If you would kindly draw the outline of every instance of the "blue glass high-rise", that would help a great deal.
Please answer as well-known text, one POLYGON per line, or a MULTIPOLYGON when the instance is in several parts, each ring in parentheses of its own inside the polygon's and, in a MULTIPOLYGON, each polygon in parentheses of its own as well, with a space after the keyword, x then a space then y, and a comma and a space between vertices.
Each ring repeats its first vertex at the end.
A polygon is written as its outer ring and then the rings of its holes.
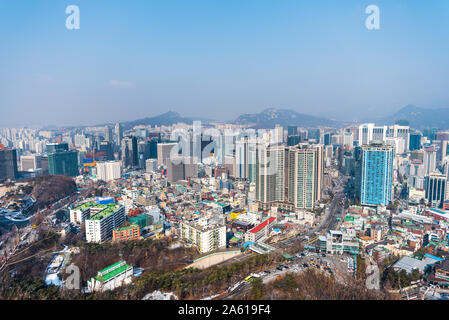
POLYGON ((393 146, 387 145, 380 143, 371 143, 373 144, 361 146, 361 168, 360 199, 361 204, 368 205, 388 205, 391 200, 392 194, 393 164, 394 154, 394 150, 393 146))

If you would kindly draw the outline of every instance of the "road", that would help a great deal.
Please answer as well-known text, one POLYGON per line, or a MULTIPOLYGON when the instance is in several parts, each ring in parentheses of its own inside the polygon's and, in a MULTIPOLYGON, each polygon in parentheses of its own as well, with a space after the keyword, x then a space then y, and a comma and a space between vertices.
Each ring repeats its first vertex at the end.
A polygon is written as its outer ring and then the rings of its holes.
POLYGON ((336 181, 337 186, 334 189, 335 193, 333 198, 323 218, 323 220, 318 227, 310 229, 307 233, 302 235, 281 241, 275 244, 275 246, 282 249, 291 246, 294 242, 298 241, 302 242, 308 238, 312 237, 319 234, 320 235, 324 234, 326 231, 336 229, 338 223, 336 219, 338 216, 343 220, 344 208, 344 204, 341 203, 344 197, 344 186, 341 184, 346 183, 347 178, 338 178, 336 181))
MULTIPOLYGON (((333 188, 334 194, 333 198, 320 224, 316 228, 312 228, 304 234, 284 240, 274 244, 279 250, 283 250, 289 247, 296 242, 311 242, 307 239, 319 235, 324 235, 328 230, 332 230, 339 227, 339 223, 336 219, 337 217, 344 218, 344 205, 343 201, 344 197, 344 186, 348 179, 344 177, 340 177, 335 181, 337 185, 333 188)), ((221 298, 228 299, 234 298, 251 289, 251 283, 243 283, 234 290, 232 292, 221 298)), ((282 271, 275 269, 269 274, 261 274, 264 283, 272 281, 279 275, 283 275, 288 272, 291 272, 291 269, 286 269, 282 271)), ((339 270, 340 268, 336 266, 335 269, 337 278, 340 282, 344 282, 346 277, 339 270)), ((243 260, 249 256, 247 255, 241 257, 232 259, 231 260, 238 259, 238 261, 243 260)), ((299 268, 297 272, 302 272, 303 269, 299 268)), ((316 241, 317 237, 316 237, 311 240, 316 241)), ((305 258, 300 258, 300 260, 307 259, 305 258)), ((331 263, 336 261, 329 260, 331 263)), ((324 260, 326 258, 320 258, 324 260)))

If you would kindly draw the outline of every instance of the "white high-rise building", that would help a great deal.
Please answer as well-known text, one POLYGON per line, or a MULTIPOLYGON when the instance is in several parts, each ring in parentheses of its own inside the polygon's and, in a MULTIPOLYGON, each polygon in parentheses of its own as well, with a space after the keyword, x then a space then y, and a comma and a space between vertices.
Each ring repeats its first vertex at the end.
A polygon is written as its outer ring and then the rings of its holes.
POLYGON ((410 130, 409 126, 392 125, 388 126, 377 126, 373 123, 367 123, 359 126, 359 145, 369 145, 373 141, 379 141, 386 142, 388 138, 399 138, 404 140, 405 151, 408 151, 410 138, 410 130))
POLYGON ((157 159, 147 159, 145 169, 146 167, 146 172, 148 173, 156 171, 158 164, 158 163, 157 159))
POLYGON ((168 166, 168 161, 170 161, 170 157, 172 149, 178 147, 178 143, 174 142, 172 143, 158 143, 157 146, 157 155, 158 165, 163 165, 166 169, 168 166))
POLYGON ((348 146, 352 148, 353 146, 354 137, 352 132, 344 132, 343 135, 343 145, 344 145, 348 146))
MULTIPOLYGON (((86 242, 101 242, 112 238, 112 233, 113 229, 121 226, 126 220, 126 215, 125 208, 123 205, 112 204, 108 205, 104 205, 103 210, 102 210, 91 216, 85 220, 86 242)), ((95 206, 102 208, 100 206, 95 206)))
POLYGON ((97 167, 97 179, 102 180, 107 182, 121 178, 121 168, 120 161, 109 161, 105 162, 97 162, 96 169, 97 167))
POLYGON ((41 164, 41 156, 39 155, 29 155, 27 156, 22 156, 20 157, 21 163, 21 170, 24 171, 32 171, 42 167, 41 164))
POLYGON ((249 146, 248 141, 247 139, 243 139, 236 142, 236 156, 235 161, 236 165, 235 172, 235 178, 240 179, 248 179, 249 177, 249 146))
POLYGON ((432 146, 426 146, 428 147, 424 147, 424 155, 423 159, 424 169, 424 175, 428 175, 436 171, 436 151, 434 147, 432 146))

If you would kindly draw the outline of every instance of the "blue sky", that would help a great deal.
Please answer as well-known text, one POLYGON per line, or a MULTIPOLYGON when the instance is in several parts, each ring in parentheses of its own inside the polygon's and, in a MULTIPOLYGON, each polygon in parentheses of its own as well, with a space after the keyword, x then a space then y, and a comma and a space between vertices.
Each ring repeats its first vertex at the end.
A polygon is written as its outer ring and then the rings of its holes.
POLYGON ((127 120, 156 115, 172 109, 186 116, 231 120, 243 113, 259 112, 269 107, 286 108, 309 114, 351 120, 373 115, 380 116, 390 114, 409 103, 428 108, 449 107, 449 0, 390 0, 386 1, 344 0, 295 1, 291 0, 115 0, 0 0, 0 126, 93 124, 127 120), (371 31, 365 28, 365 9, 370 3, 380 7, 381 30, 371 31), (72 3, 80 7, 80 30, 66 30, 65 25, 65 8, 72 3))

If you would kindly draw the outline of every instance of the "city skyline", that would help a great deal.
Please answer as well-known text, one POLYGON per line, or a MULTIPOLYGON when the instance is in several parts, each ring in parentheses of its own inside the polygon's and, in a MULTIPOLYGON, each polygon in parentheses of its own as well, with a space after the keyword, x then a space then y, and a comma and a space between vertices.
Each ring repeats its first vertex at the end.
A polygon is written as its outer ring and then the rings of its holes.
POLYGON ((0 107, 7 116, 0 119, 0 127, 67 125, 73 126, 120 122, 158 115, 171 110, 187 116, 229 121, 244 113, 256 113, 271 107, 342 120, 362 120, 370 115, 386 116, 410 103, 430 109, 449 107, 449 93, 444 89, 448 81, 449 63, 445 53, 449 51, 449 21, 445 18, 449 10, 448 2, 436 0, 424 3, 416 2, 350 1, 336 4, 331 1, 309 4, 292 1, 229 1, 225 3, 200 1, 192 3, 151 1, 143 3, 132 1, 122 4, 103 1, 78 1, 81 22, 79 31, 65 29, 66 8, 71 2, 30 1, 26 4, 7 2, 0 3, 0 38, 8 49, 0 52, 0 107), (366 7, 372 4, 380 7, 380 30, 369 30, 365 27, 366 7))

